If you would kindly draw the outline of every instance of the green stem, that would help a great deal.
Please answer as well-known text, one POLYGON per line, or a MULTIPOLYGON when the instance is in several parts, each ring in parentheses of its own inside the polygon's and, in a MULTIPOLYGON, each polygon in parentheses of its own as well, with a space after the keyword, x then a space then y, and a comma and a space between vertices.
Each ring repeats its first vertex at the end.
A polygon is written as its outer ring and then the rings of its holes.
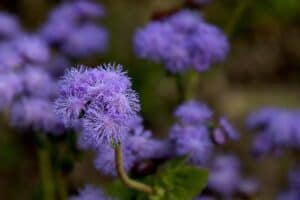
POLYGON ((57 187, 59 198, 61 200, 66 200, 68 196, 67 191, 68 191, 66 181, 64 175, 59 171, 57 171, 56 174, 57 186, 59 187, 57 187))
MULTIPOLYGON (((44 144, 39 146, 37 150, 38 162, 40 172, 40 176, 42 184, 43 190, 44 199, 47 200, 53 200, 55 199, 54 184, 52 174, 51 160, 47 143, 46 139, 43 135, 38 137, 41 139, 42 139, 44 144)), ((42 133, 37 133, 39 134, 44 134, 42 133)))
POLYGON ((121 144, 115 148, 115 155, 116 167, 118 175, 122 183, 126 185, 128 187, 135 190, 150 194, 151 194, 155 191, 149 186, 134 180, 130 179, 126 173, 124 169, 123 163, 122 148, 121 144))
POLYGON ((246 9, 248 7, 249 3, 247 0, 241 0, 240 3, 235 10, 229 21, 229 22, 225 28, 225 32, 227 33, 229 39, 230 38, 231 38, 233 34, 234 30, 236 26, 236 25, 246 9))
POLYGON ((198 85, 200 80, 199 77, 199 73, 197 72, 191 72, 191 73, 189 77, 187 86, 186 91, 185 100, 190 100, 188 99, 194 98, 195 94, 196 94, 197 88, 198 85))

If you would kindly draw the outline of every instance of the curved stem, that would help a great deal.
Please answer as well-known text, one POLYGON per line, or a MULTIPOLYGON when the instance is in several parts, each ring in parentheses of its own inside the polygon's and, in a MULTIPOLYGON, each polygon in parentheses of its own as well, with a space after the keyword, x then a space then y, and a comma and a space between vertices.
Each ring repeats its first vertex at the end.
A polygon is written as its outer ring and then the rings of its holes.
POLYGON ((38 147, 37 152, 39 169, 40 171, 41 180, 43 188, 43 192, 44 198, 46 200, 54 200, 55 198, 54 185, 52 177, 51 160, 47 147, 48 147, 46 143, 47 143, 46 138, 45 138, 42 136, 40 136, 40 139, 43 139, 44 145, 45 146, 42 146, 38 147))
POLYGON ((127 187, 146 193, 151 194, 153 193, 153 189, 149 186, 134 180, 130 179, 126 173, 124 169, 123 163, 122 148, 121 144, 115 148, 115 159, 117 172, 120 179, 122 183, 126 185, 127 187))

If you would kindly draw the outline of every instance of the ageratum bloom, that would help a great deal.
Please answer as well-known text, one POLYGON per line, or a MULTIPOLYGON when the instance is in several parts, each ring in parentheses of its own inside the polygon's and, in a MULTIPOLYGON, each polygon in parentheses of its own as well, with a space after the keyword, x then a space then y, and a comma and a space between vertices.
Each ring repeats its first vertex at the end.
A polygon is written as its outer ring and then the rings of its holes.
POLYGON ((76 57, 85 57, 87 56, 105 52, 107 45, 108 35, 105 29, 99 26, 97 26, 92 24, 88 24, 79 28, 68 35, 68 36, 62 45, 62 52, 68 55, 76 57))
POLYGON ((294 169, 289 173, 288 188, 284 191, 280 193, 276 200, 298 200, 300 197, 300 180, 299 182, 300 174, 300 170, 298 169, 294 169))
POLYGON ((63 133, 64 127, 63 125, 57 117, 54 112, 54 108, 52 102, 46 99, 40 98, 28 97, 24 97, 19 101, 13 104, 11 111, 11 122, 13 126, 18 128, 23 129, 23 128, 28 129, 32 128, 35 131, 39 132, 43 132, 53 134, 59 134, 63 133))
POLYGON ((210 139, 208 129, 203 125, 194 126, 190 125, 184 125, 186 126, 178 125, 174 125, 171 130, 170 135, 170 140, 174 146, 175 150, 175 154, 178 156, 182 156, 187 155, 191 163, 197 166, 205 166, 211 158, 213 151, 213 144, 210 139))
POLYGON ((229 49, 229 44, 225 35, 221 30, 214 26, 205 22, 203 18, 198 13, 188 10, 183 10, 167 18, 160 21, 155 21, 151 22, 143 28, 138 29, 134 37, 134 46, 136 54, 141 58, 149 59, 158 62, 164 63, 169 71, 173 73, 181 72, 187 69, 192 68, 199 72, 207 70, 210 66, 212 64, 216 62, 221 61, 226 57, 229 49))
POLYGON ((237 190, 242 179, 241 180, 240 163, 239 161, 235 156, 231 155, 225 155, 217 157, 213 162, 212 167, 210 174, 208 184, 208 188, 213 191, 227 198, 232 198, 234 194, 237 190))
POLYGON ((102 188, 97 188, 93 186, 90 185, 86 185, 85 187, 79 190, 79 194, 75 196, 72 196, 68 199, 71 200, 111 200, 111 198, 107 196, 106 195, 101 189, 102 188))
POLYGON ((19 22, 19 20, 14 16, 8 13, 4 12, 0 12, 0 25, 1 23, 0 32, 0 39, 10 39, 16 36, 21 33, 21 28, 19 22))
POLYGON ((130 120, 135 117, 140 108, 139 101, 136 94, 131 88, 131 82, 126 73, 122 71, 122 66, 107 64, 94 69, 89 69, 83 66, 78 69, 73 68, 67 72, 60 82, 60 94, 55 103, 57 112, 67 126, 74 125, 74 123, 81 123, 83 127, 83 133, 85 138, 90 138, 96 148, 101 143, 117 143, 121 141, 127 133, 129 129, 130 120))
POLYGON ((18 38, 14 41, 15 49, 25 60, 31 63, 45 63, 49 61, 50 57, 50 52, 49 48, 47 44, 44 40, 37 36, 31 35, 32 36, 27 35, 23 35, 18 38))
POLYGON ((248 127, 253 130, 256 130, 258 133, 254 140, 253 147, 255 154, 270 153, 275 153, 282 149, 289 148, 294 148, 298 149, 300 146, 300 112, 297 110, 292 110, 276 108, 264 108, 250 114, 246 122, 248 127))
POLYGON ((43 97, 48 98, 56 96, 57 89, 57 85, 48 72, 42 69, 42 67, 38 66, 26 66, 24 70, 20 73, 20 77, 23 81, 24 87, 24 91, 25 95, 27 95, 39 97, 43 97))
MULTIPOLYGON (((163 158, 168 155, 168 147, 165 142, 152 138, 151 133, 143 128, 142 122, 140 117, 135 117, 131 122, 131 126, 129 132, 127 136, 124 140, 122 144, 122 149, 124 165, 124 168, 127 172, 131 170, 135 164, 142 162, 148 159, 152 159, 163 158)), ((106 175, 116 176, 115 161, 114 154, 114 150, 108 145, 102 145, 97 151, 97 156, 94 162, 95 167, 101 172, 106 175)))
POLYGON ((24 58, 17 52, 12 43, 13 42, 4 42, 0 44, 0 71, 1 73, 18 70, 24 63, 24 58))
POLYGON ((0 74, 0 110, 3 110, 6 106, 10 106, 18 95, 22 93, 23 89, 23 85, 19 75, 11 72, 12 73, 0 74))

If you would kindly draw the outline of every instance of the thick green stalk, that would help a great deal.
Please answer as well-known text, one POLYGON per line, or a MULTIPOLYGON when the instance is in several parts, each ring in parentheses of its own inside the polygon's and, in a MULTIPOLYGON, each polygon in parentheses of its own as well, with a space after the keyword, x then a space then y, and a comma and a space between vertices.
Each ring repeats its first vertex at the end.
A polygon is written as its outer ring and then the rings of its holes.
MULTIPOLYGON (((37 150, 38 162, 40 174, 40 178, 42 183, 44 199, 47 200, 55 200, 55 192, 53 178, 52 173, 51 160, 49 151, 46 139, 43 134, 42 136, 39 136, 40 140, 44 140, 42 142, 43 144, 38 146, 37 150)), ((37 134, 41 134, 43 133, 39 133, 37 134)))
POLYGON ((122 148, 121 144, 116 146, 115 149, 115 159, 117 172, 120 179, 123 184, 132 189, 142 192, 146 193, 151 194, 154 192, 153 188, 152 188, 149 186, 134 180, 130 179, 124 169, 122 152, 122 148))

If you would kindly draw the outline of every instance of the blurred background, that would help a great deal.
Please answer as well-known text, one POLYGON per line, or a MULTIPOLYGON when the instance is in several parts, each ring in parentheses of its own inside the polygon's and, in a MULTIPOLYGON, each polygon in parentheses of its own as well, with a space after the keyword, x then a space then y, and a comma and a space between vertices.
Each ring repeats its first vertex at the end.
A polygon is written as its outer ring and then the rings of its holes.
MULTIPOLYGON (((245 117, 251 111, 266 105, 271 105, 283 107, 300 108, 300 0, 214 0, 212 3, 200 9, 208 21, 220 27, 229 34, 231 45, 231 51, 225 62, 214 66, 207 72, 200 74, 200 81, 197 87, 197 98, 209 104, 216 112, 227 115, 237 127, 241 134, 240 141, 226 145, 219 151, 236 153, 243 162, 242 166, 246 173, 258 175, 261 186, 261 193, 258 199, 273 199, 279 188, 284 187, 286 180, 286 170, 295 165, 300 159, 299 154, 289 153, 280 158, 265 157, 259 160, 254 160, 249 153, 252 134, 245 130, 245 117)), ((135 88, 141 97, 142 111, 147 129, 151 129, 156 136, 161 137, 167 134, 169 128, 173 121, 172 113, 178 102, 179 95, 176 88, 175 78, 167 75, 164 66, 136 58, 132 48, 132 37, 136 28, 145 24, 150 20, 154 12, 171 10, 181 5, 183 1, 175 0, 102 0, 98 1, 106 8, 106 15, 101 23, 108 29, 110 36, 109 51, 103 55, 80 61, 80 63, 94 66, 106 62, 122 63, 132 78, 135 88)), ((36 154, 32 144, 32 139, 30 135, 20 135, 10 128, 6 117, 2 115, 0 130, 0 199, 38 199, 39 188, 38 171, 36 164, 36 154)), ((12 13, 18 16, 24 27, 29 30, 33 30, 44 22, 50 9, 61 2, 57 0, 0 0, 0 10, 12 13)), ((105 181, 93 167, 91 158, 85 157, 76 164, 73 171, 68 178, 70 182, 75 185, 87 182, 98 182, 105 181)))

